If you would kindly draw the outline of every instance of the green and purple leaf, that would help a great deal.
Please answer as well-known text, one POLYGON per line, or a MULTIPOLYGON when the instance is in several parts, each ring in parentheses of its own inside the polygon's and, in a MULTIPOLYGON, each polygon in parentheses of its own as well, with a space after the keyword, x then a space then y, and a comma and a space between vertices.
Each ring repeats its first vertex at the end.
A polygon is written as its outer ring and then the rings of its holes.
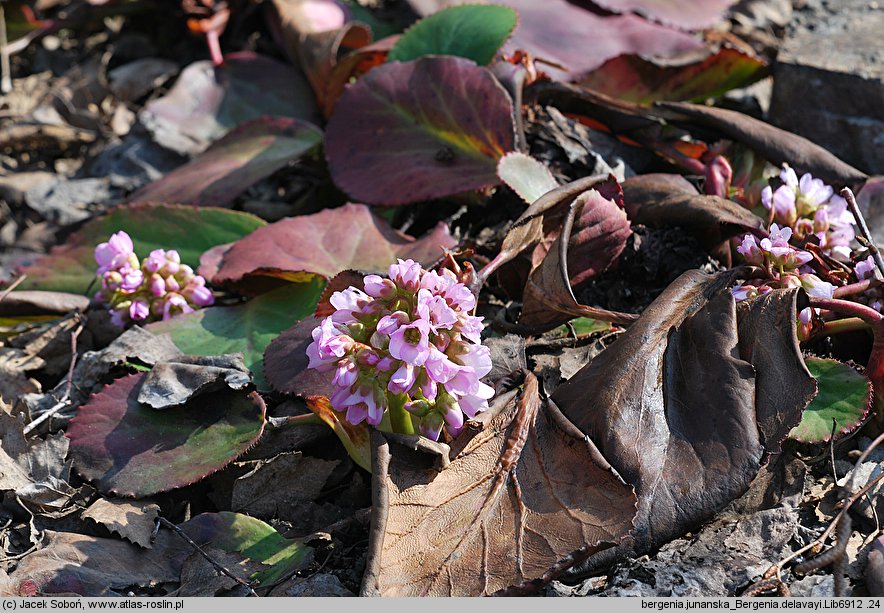
POLYGON ((207 356, 237 353, 243 353, 245 365, 252 371, 256 386, 260 389, 266 388, 263 372, 263 353, 268 344, 282 332, 313 313, 325 283, 321 278, 309 282, 289 284, 261 295, 243 304, 232 306, 214 306, 145 326, 155 334, 168 333, 177 347, 185 354, 207 356))
POLYGON ((313 560, 313 549, 299 541, 284 538, 274 528, 262 521, 249 516, 230 512, 203 513, 180 525, 181 529, 195 542, 202 547, 209 547, 241 555, 247 559, 271 567, 257 572, 250 576, 250 580, 258 582, 259 587, 264 588, 277 584, 308 565, 313 560))
POLYGON ((324 210, 312 215, 287 218, 259 229, 234 244, 224 256, 219 270, 213 279, 216 283, 235 282, 248 275, 259 275, 291 280, 301 280, 317 275, 329 279, 344 270, 353 269, 375 272, 385 272, 398 258, 415 260, 429 266, 442 257, 445 249, 453 248, 457 243, 445 225, 441 223, 429 234, 417 240, 394 229, 365 205, 348 204, 342 207, 324 210))
POLYGON ((733 48, 725 47, 714 53, 704 53, 698 57, 696 53, 691 53, 682 61, 667 59, 664 63, 638 55, 621 55, 608 61, 580 79, 580 85, 612 97, 643 104, 647 104, 660 100, 702 100, 751 83, 763 76, 766 64, 763 60, 733 48))
POLYGON ((322 142, 322 131, 310 124, 286 117, 262 117, 247 122, 234 129, 190 162, 136 192, 128 200, 138 202, 171 202, 204 206, 228 207, 236 197, 252 185, 317 147, 322 142))
POLYGON ((22 270, 28 276, 21 289, 47 290, 83 294, 95 279, 96 264, 94 258, 94 248, 117 231, 126 231, 131 237, 138 257, 145 257, 154 249, 176 249, 181 257, 182 262, 196 268, 199 264, 202 253, 215 246, 235 241, 266 224, 260 218, 246 213, 214 208, 196 208, 188 206, 139 204, 116 208, 104 215, 91 220, 69 237, 65 244, 54 247, 50 252, 22 270))
POLYGON ((192 155, 200 152, 238 125, 261 116, 281 116, 317 122, 321 119, 308 84, 304 77, 292 67, 267 57, 250 52, 226 54, 224 65, 215 68, 209 60, 196 62, 183 70, 178 80, 168 94, 147 104, 140 117, 160 144, 177 152, 192 155))
POLYGON ((789 434, 789 438, 803 442, 818 443, 828 442, 832 436, 834 423, 835 438, 839 438, 853 431, 863 423, 871 407, 872 397, 872 387, 868 378, 849 365, 833 359, 806 356, 805 360, 806 366, 817 382, 818 392, 804 411, 801 421, 789 434))
POLYGON ((399 205, 440 198, 498 184, 496 162, 515 146, 511 98, 489 71, 466 59, 453 57, 426 57, 414 61, 389 63, 372 70, 347 89, 338 101, 327 128, 326 153, 334 182, 356 200, 378 205, 399 205))
POLYGON ((159 411, 138 403, 137 398, 140 383, 144 374, 127 376, 110 384, 79 409, 69 426, 66 435, 71 440, 69 455, 79 473, 85 478, 95 482, 101 492, 134 497, 144 497, 191 484, 221 469, 251 447, 257 440, 264 428, 265 405, 259 394, 226 390, 196 398, 185 407, 159 411))
POLYGON ((417 22, 404 33, 389 53, 388 61, 410 61, 429 55, 445 55, 462 57, 473 61, 480 65, 487 65, 511 35, 518 22, 518 15, 512 8, 493 5, 464 5, 444 9, 417 22))

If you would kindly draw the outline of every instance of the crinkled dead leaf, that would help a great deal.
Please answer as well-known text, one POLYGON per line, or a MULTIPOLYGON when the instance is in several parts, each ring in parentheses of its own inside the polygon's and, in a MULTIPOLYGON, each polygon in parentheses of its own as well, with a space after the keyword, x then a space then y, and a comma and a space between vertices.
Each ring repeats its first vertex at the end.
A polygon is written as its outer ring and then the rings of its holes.
POLYGON ((432 455, 421 454, 387 441, 378 431, 373 432, 373 502, 372 527, 363 594, 389 596, 486 596, 506 589, 523 590, 545 583, 573 563, 620 541, 630 531, 635 510, 635 495, 586 438, 552 406, 542 403, 536 378, 530 373, 521 394, 513 392, 497 398, 490 411, 479 416, 484 426, 480 431, 466 430, 454 443, 451 462, 442 470, 432 455))
POLYGON ((151 537, 155 529, 156 520, 159 513, 160 507, 151 501, 137 501, 114 498, 99 498, 84 511, 82 516, 103 526, 110 531, 131 542, 144 548, 152 548, 151 537))
POLYGON ((635 12, 649 19, 684 29, 700 29, 715 26, 724 16, 724 11, 738 0, 597 0, 596 4, 604 9, 619 13, 626 13, 635 12))
POLYGON ((156 409, 162 409, 182 405, 195 396, 228 388, 241 391, 251 383, 251 377, 240 353, 215 356, 181 356, 169 361, 158 362, 144 377, 138 393, 138 402, 156 409))
POLYGON ((71 311, 85 312, 89 305, 89 298, 81 295, 61 292, 26 290, 10 292, 0 303, 0 317, 15 317, 45 315, 63 315, 71 311))

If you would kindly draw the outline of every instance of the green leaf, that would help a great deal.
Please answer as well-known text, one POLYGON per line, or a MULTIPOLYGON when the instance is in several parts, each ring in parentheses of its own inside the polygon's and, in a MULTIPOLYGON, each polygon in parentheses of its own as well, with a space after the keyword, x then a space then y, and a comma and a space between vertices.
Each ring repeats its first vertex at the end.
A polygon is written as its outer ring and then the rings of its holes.
POLYGON ((260 587, 268 587, 280 582, 295 572, 307 566, 312 560, 313 549, 300 542, 284 538, 268 524, 252 517, 232 512, 203 513, 180 525, 181 529, 193 540, 202 547, 210 546, 231 553, 237 553, 252 561, 270 566, 269 569, 257 572, 250 576, 250 580, 259 582, 260 587))
POLYGON ((69 426, 66 435, 70 440, 70 456, 77 470, 84 478, 95 481, 99 491, 127 496, 143 497, 191 484, 221 469, 252 446, 263 431, 265 405, 259 394, 225 390, 196 397, 185 406, 158 411, 136 401, 143 373, 120 378, 104 388, 79 409, 69 426))
MULTIPOLYGON (((611 323, 586 317, 577 317, 569 322, 577 336, 582 336, 602 332, 606 332, 612 329, 611 323)), ((562 336, 570 336, 570 331, 567 326, 561 326, 558 330, 562 336)))
POLYGON ((834 418, 836 425, 836 437, 850 433, 862 423, 871 406, 872 388, 868 379, 850 366, 832 359, 812 357, 805 357, 805 362, 811 374, 816 378, 819 392, 804 411, 801 422, 789 433, 789 438, 803 442, 817 443, 826 442, 831 438, 834 418))
POLYGON ((150 324, 145 327, 155 334, 169 333, 177 347, 185 354, 208 356, 242 352, 246 366, 253 372, 255 383, 261 390, 266 388, 263 371, 263 352, 271 340, 303 318, 313 314, 326 281, 318 278, 308 282, 287 285, 261 295, 241 305, 210 307, 164 321, 150 324))
POLYGON ((409 61, 428 55, 450 55, 470 59, 481 65, 487 65, 511 35, 518 22, 518 15, 512 8, 492 5, 462 5, 448 8, 435 13, 417 22, 405 32, 390 51, 387 61, 409 61))
POLYGON ((63 244, 52 249, 50 253, 23 270, 28 276, 21 289, 49 290, 83 294, 95 279, 96 264, 94 258, 94 247, 105 241, 116 231, 125 231, 131 236, 136 254, 143 259, 154 249, 177 250, 183 262, 195 268, 199 265, 200 255, 213 246, 234 242, 267 223, 257 217, 246 213, 214 208, 199 208, 176 205, 142 205, 119 207, 102 216, 89 221, 63 244))

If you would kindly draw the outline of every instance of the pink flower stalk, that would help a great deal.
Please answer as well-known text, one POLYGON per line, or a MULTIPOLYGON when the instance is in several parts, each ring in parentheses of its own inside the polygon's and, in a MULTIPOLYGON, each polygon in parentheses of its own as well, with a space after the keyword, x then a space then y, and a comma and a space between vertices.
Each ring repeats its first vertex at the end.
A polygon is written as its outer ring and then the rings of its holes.
POLYGON ((329 301, 336 310, 313 331, 313 342, 307 347, 308 367, 328 374, 335 389, 329 398, 334 409, 345 413, 349 423, 379 425, 385 413, 395 405, 405 410, 422 435, 437 441, 443 429, 454 437, 461 431, 465 420, 488 408, 494 390, 482 381, 492 368, 489 350, 481 344, 482 318, 470 314, 476 303, 475 296, 448 271, 426 271, 413 260, 399 260, 389 268, 389 278, 368 274, 363 281, 363 289, 354 287, 332 294, 329 301))
POLYGON ((855 221, 849 211, 845 200, 835 193, 834 189, 808 173, 799 179, 793 169, 785 165, 779 176, 783 184, 774 191, 770 186, 765 187, 761 194, 761 200, 764 207, 774 212, 774 222, 793 229, 797 240, 802 241, 811 234, 816 235, 824 252, 842 261, 849 261, 850 243, 855 237, 855 221))
POLYGON ((176 251, 153 250, 141 263, 135 253, 132 241, 126 232, 121 231, 112 235, 107 242, 99 244, 95 250, 95 260, 98 265, 97 274, 101 279, 101 288, 94 296, 95 301, 106 306, 114 325, 123 329, 132 324, 170 318, 178 314, 189 313, 200 307, 208 306, 214 303, 214 295, 205 285, 206 281, 188 266, 181 264, 180 257, 176 251))

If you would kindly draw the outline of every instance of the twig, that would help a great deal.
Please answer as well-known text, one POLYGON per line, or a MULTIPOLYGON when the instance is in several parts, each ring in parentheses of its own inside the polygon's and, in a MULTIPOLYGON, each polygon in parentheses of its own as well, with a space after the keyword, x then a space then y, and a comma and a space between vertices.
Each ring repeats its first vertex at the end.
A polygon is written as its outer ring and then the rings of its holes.
POLYGON ((777 578, 772 579, 763 579, 752 585, 743 592, 742 597, 757 597, 767 592, 775 591, 777 596, 784 597, 788 597, 791 595, 787 585, 777 578))
POLYGON ((52 407, 37 418, 24 427, 23 434, 27 435, 35 429, 41 424, 57 413, 68 404, 72 387, 73 375, 77 360, 77 340, 84 327, 85 322, 81 322, 78 326, 71 334, 71 359, 67 375, 67 381, 62 398, 52 407))
POLYGON ((880 273, 884 278, 884 260, 870 232, 863 215, 859 208, 854 195, 850 188, 845 187, 840 193, 842 197, 846 200, 851 212, 854 217, 861 235, 868 244, 869 250, 873 258, 880 273))
POLYGON ((0 294, 0 303, 19 285, 27 278, 27 274, 22 274, 17 278, 6 288, 0 294))
POLYGON ((258 595, 249 583, 236 576, 212 558, 195 542, 182 530, 179 527, 162 517, 157 517, 157 525, 161 524, 165 527, 170 529, 183 539, 190 545, 205 559, 211 564, 216 571, 230 578, 243 587, 247 588, 250 596, 258 597, 258 595))

